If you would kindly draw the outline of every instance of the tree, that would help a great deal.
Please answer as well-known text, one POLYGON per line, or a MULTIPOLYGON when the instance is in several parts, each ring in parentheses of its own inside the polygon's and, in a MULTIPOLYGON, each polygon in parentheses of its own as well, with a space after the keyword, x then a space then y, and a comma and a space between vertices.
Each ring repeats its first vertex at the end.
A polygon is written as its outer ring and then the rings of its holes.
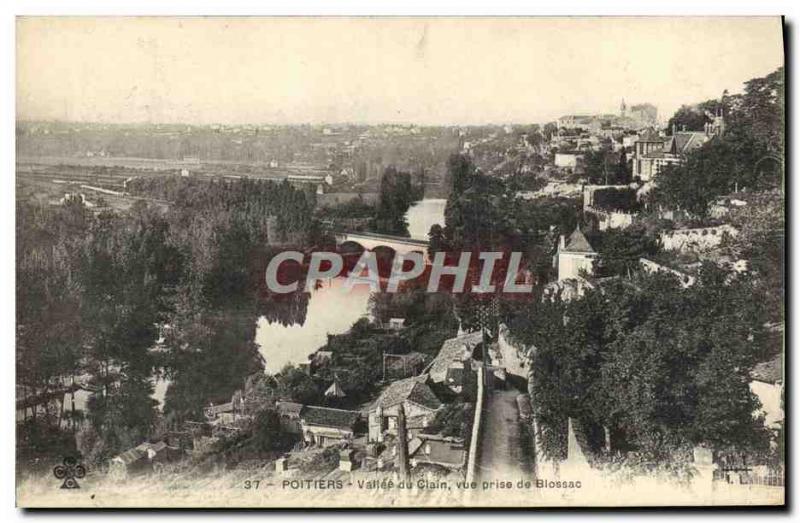
POLYGON ((398 171, 394 166, 389 166, 385 170, 381 179, 379 194, 379 201, 377 206, 375 218, 372 220, 371 229, 377 232, 389 234, 404 235, 408 234, 405 214, 412 202, 421 197, 422 193, 419 187, 413 187, 410 173, 398 171))
POLYGON ((700 106, 701 104, 697 106, 682 105, 669 120, 666 128, 666 132, 671 134, 673 130, 682 131, 702 131, 704 127, 710 120, 700 106))
POLYGON ((767 354, 763 309, 752 301, 752 281, 746 277, 736 277, 714 266, 703 266, 693 287, 683 288, 674 276, 663 274, 637 275, 632 284, 621 280, 612 281, 568 303, 538 301, 519 311, 508 323, 514 338, 532 349, 530 391, 545 451, 550 457, 564 458, 567 417, 573 418, 592 449, 598 450, 606 445, 602 433, 611 435, 612 450, 637 453, 639 462, 657 466, 668 463, 698 444, 710 445, 717 450, 731 450, 761 453, 769 437, 761 421, 752 415, 757 405, 748 387, 750 369, 767 354))
POLYGON ((632 170, 624 147, 620 152, 619 160, 616 169, 615 176, 617 184, 630 184, 632 180, 632 170))
POLYGON ((314 404, 318 402, 320 398, 320 391, 313 379, 307 373, 296 367, 286 365, 275 377, 277 387, 276 391, 279 397, 292 401, 304 404, 314 404))
POLYGON ((252 442, 255 448, 262 453, 266 453, 271 451, 284 449, 291 443, 292 439, 282 428, 279 414, 274 409, 264 409, 257 413, 254 421, 253 428, 252 442))
POLYGON ((592 243, 600 254, 599 269, 602 275, 627 275, 638 270, 640 258, 651 256, 659 251, 658 239, 651 236, 645 228, 635 226, 624 229, 611 229, 596 235, 592 239, 592 243))
POLYGON ((464 155, 455 153, 448 158, 445 180, 445 186, 450 188, 451 192, 457 196, 464 192, 467 188, 471 186, 474 177, 476 173, 475 168, 470 159, 464 155))
POLYGON ((656 178, 657 190, 652 194, 656 202, 671 208, 683 209, 703 218, 707 212, 708 203, 721 195, 744 189, 762 191, 780 187, 783 181, 784 133, 784 90, 783 67, 764 77, 752 79, 745 83, 744 94, 724 97, 720 102, 710 101, 700 105, 709 109, 719 109, 724 113, 725 127, 723 135, 716 137, 688 155, 680 165, 669 165, 660 170, 656 178))

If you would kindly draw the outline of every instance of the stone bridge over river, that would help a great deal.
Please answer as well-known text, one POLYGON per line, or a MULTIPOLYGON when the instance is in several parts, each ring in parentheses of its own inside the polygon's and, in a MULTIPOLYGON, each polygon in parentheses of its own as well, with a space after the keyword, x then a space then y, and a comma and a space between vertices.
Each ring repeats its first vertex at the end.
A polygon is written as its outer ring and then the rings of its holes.
POLYGON ((429 241, 419 240, 403 237, 380 234, 365 232, 349 232, 341 231, 335 233, 337 245, 342 246, 352 245, 364 250, 379 251, 383 249, 391 249, 394 253, 403 254, 414 252, 420 252, 427 260, 429 241))

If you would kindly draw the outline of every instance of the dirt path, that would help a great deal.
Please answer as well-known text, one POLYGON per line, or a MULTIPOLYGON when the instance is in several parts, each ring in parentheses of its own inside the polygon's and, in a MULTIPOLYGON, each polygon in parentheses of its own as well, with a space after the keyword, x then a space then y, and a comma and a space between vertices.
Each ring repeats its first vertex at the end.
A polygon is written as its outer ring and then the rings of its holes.
POLYGON ((478 463, 478 475, 482 480, 502 479, 517 479, 531 476, 532 466, 529 455, 523 450, 528 447, 522 439, 524 432, 519 420, 516 399, 519 392, 515 390, 496 390, 487 397, 486 409, 482 431, 482 438, 478 463))

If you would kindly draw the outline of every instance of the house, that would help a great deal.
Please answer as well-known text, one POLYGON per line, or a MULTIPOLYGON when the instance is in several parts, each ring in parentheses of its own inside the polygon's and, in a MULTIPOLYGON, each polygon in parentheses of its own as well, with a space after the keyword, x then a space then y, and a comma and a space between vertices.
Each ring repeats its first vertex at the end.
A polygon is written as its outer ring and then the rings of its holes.
POLYGON ((560 117, 557 121, 557 126, 559 130, 564 129, 579 129, 584 130, 599 129, 601 126, 594 115, 586 115, 574 114, 572 115, 567 115, 560 117))
POLYGON ((578 226, 567 240, 562 234, 559 239, 559 244, 556 256, 558 273, 558 280, 572 279, 582 277, 582 273, 592 274, 598 254, 592 247, 578 226))
POLYGON ((456 471, 465 469, 467 453, 463 440, 456 438, 425 434, 419 434, 410 440, 408 446, 409 461, 412 468, 427 465, 434 465, 456 471))
POLYGON ((651 133, 645 135, 635 142, 634 146, 633 169, 633 176, 638 177, 643 181, 652 180, 665 165, 681 163, 686 155, 702 146, 712 138, 721 134, 725 128, 720 116, 713 124, 707 124, 704 131, 678 131, 674 125, 671 136, 665 137, 651 133))
POLYGON ((654 178, 656 173, 656 162, 659 158, 663 158, 663 154, 666 138, 663 136, 653 132, 647 132, 636 139, 633 145, 632 176, 640 178, 643 181, 648 181, 654 178))
POLYGON ((230 425, 244 417, 243 409, 244 407, 244 400, 240 398, 239 400, 217 405, 212 404, 204 409, 204 413, 207 420, 211 423, 217 425, 230 425))
POLYGON ((329 446, 344 441, 350 440, 354 437, 356 425, 360 418, 360 412, 332 408, 313 406, 305 406, 300 413, 300 426, 305 442, 310 445, 329 446))
MULTIPOLYGON (((436 357, 429 366, 428 372, 431 382, 436 383, 446 383, 448 375, 448 370, 454 362, 463 362, 467 359, 471 358, 474 350, 483 340, 482 334, 479 330, 471 333, 463 334, 445 341, 436 357)), ((455 374, 451 372, 451 378, 455 374)))
POLYGON ((303 404, 287 401, 278 401, 276 404, 276 409, 280 418, 280 422, 282 430, 294 434, 301 434, 302 432, 300 420, 300 414, 303 408, 303 404))
POLYGON ((368 423, 368 441, 382 441, 385 433, 397 434, 397 418, 399 409, 402 404, 406 419, 407 431, 412 434, 419 432, 431 423, 442 406, 441 401, 426 383, 429 375, 423 375, 393 382, 383 391, 379 397, 369 408, 368 423))
POLYGON ((165 463, 178 459, 182 454, 181 449, 168 446, 166 442, 160 441, 155 443, 145 442, 118 455, 111 459, 109 463, 109 473, 118 477, 133 473, 159 469, 165 463))

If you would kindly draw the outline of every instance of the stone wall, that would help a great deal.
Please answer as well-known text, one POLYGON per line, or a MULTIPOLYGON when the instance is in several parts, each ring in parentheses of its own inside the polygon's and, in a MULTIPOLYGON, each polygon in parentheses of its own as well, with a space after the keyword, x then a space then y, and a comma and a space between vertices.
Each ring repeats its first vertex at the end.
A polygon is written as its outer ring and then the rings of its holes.
POLYGON ((735 228, 726 224, 721 226, 687 229, 682 229, 664 232, 660 236, 660 240, 664 250, 671 251, 696 252, 700 252, 714 248, 720 245, 725 236, 735 237, 738 232, 735 228))
POLYGON ((480 446, 482 418, 485 396, 484 375, 485 371, 482 365, 478 367, 477 378, 477 399, 475 404, 475 408, 467 462, 466 481, 469 483, 475 481, 477 473, 478 450, 480 446))

